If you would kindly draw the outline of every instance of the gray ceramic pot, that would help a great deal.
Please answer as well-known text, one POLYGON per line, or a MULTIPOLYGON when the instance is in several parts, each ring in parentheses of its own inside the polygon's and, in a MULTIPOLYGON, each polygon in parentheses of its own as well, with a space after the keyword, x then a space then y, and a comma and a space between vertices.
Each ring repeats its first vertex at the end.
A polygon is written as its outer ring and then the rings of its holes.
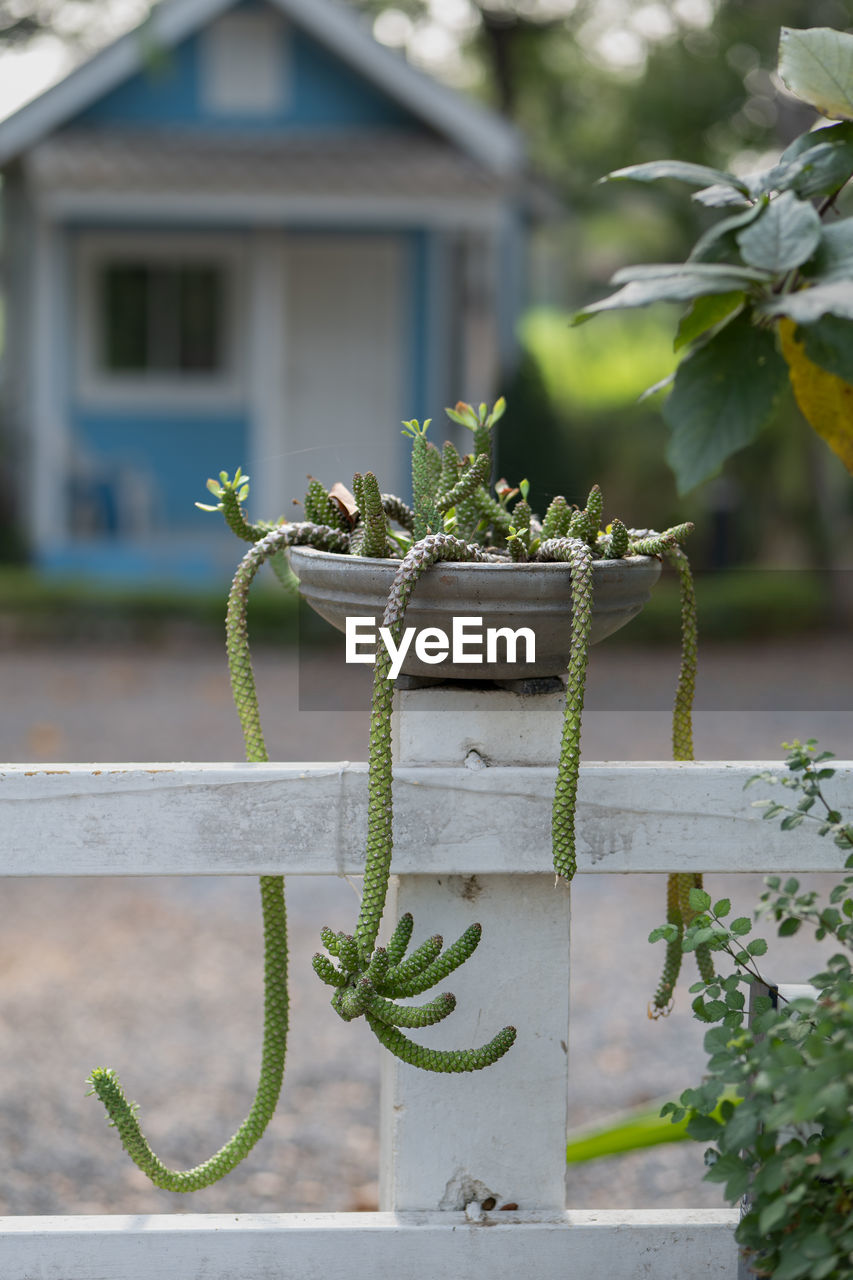
MULTIPOLYGON (((469 623, 467 653, 483 652, 482 663, 444 661, 432 665, 418 659, 413 640, 401 669, 402 674, 436 679, 485 680, 523 679, 563 674, 568 667, 571 618, 570 570, 564 563, 450 563, 434 564, 418 582, 406 614, 405 625, 419 630, 438 627, 452 639, 454 617, 480 618, 481 628, 469 623), (535 661, 526 661, 529 649, 524 637, 518 639, 515 662, 508 662, 505 639, 496 636, 497 661, 486 663, 488 628, 530 629, 535 637, 535 661)), ((338 630, 345 631, 347 617, 371 617, 377 627, 381 622, 387 595, 400 562, 317 551, 308 547, 294 547, 288 552, 292 569, 299 580, 299 591, 311 607, 338 630)), ((598 642, 626 624, 641 611, 661 573, 661 562, 653 556, 594 561, 592 643, 598 642)))

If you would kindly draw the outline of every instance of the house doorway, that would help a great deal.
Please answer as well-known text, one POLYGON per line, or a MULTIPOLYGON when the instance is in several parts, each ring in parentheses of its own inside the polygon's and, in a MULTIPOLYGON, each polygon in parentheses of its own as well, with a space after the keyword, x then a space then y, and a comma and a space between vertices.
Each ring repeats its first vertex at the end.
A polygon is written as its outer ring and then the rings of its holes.
POLYGON ((354 471, 374 470, 382 490, 397 490, 403 482, 399 423, 406 414, 405 396, 411 380, 410 311, 407 304, 405 242, 401 236, 319 234, 288 237, 284 257, 285 305, 283 340, 285 349, 283 445, 286 451, 284 470, 295 497, 304 493, 306 475, 316 476, 328 487, 338 479, 350 487, 354 471))

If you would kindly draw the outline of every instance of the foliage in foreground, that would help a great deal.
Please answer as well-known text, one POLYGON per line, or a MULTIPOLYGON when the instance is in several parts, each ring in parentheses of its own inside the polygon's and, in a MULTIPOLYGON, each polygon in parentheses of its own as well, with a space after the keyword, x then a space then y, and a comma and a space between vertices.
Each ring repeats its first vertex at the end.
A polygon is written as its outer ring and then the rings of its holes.
MULTIPOLYGON (((710 1027, 704 1038, 708 1059, 705 1082, 662 1110, 676 1122, 686 1121, 689 1136, 713 1144, 706 1152, 707 1180, 722 1183, 727 1200, 736 1202, 746 1195, 746 1211, 735 1233, 757 1275, 780 1280, 848 1280, 853 1274, 853 874, 848 874, 830 891, 826 904, 794 878, 768 877, 758 913, 776 921, 779 937, 793 936, 805 924, 840 948, 809 981, 817 994, 787 1001, 761 974, 756 961, 768 951, 766 939, 750 936, 753 922, 746 916, 731 917, 732 905, 728 898, 715 902, 701 889, 690 894, 695 916, 684 936, 685 951, 704 946, 728 956, 734 967, 730 974, 694 984, 694 1014, 710 1027), (747 997, 759 982, 769 989, 769 995, 752 993, 752 1019, 748 1022, 747 997), (724 1095, 733 1088, 743 1097, 737 1106, 724 1095)), ((777 783, 800 795, 793 805, 774 800, 759 801, 766 819, 780 818, 785 831, 816 820, 818 834, 831 837, 853 869, 853 827, 826 801, 821 787, 836 772, 825 763, 833 756, 812 741, 788 744, 787 775, 761 774, 750 780, 777 783)), ((654 929, 649 941, 673 938, 671 924, 654 929)))
POLYGON ((643 307, 660 301, 688 303, 675 337, 675 350, 685 351, 663 411, 671 433, 667 456, 682 494, 714 474, 730 455, 751 442, 770 418, 780 392, 789 380, 800 408, 813 428, 853 473, 853 216, 825 222, 853 175, 853 35, 824 28, 800 30, 781 29, 779 73, 788 89, 827 118, 839 121, 797 137, 769 169, 744 177, 690 162, 667 159, 612 171, 608 178, 648 183, 669 178, 695 188, 693 199, 723 216, 699 237, 686 262, 628 266, 611 278, 621 289, 577 314, 576 323, 611 309, 643 307))

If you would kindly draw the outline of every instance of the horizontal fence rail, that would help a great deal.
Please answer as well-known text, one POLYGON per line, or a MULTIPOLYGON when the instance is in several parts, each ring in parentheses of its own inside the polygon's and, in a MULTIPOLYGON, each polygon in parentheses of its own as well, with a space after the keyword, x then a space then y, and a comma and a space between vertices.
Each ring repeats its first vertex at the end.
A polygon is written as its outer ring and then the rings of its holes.
MULTIPOLYGON (((366 765, 345 763, 243 764, 11 765, 0 770, 0 875, 31 875, 360 874, 363 866, 367 800, 366 765)), ((606 763, 582 765, 578 801, 577 838, 579 871, 603 873, 690 871, 740 872, 831 871, 839 867, 838 850, 803 826, 795 839, 765 821, 750 802, 771 794, 766 786, 743 791, 745 780, 766 768, 785 769, 777 762, 606 763)), ((394 783, 395 823, 394 871, 403 874, 541 873, 551 870, 551 812, 555 770, 538 766, 397 766, 394 783)), ((836 762, 836 789, 853 784, 853 762, 836 762)))
MULTIPOLYGON (((445 1147, 436 1138, 435 1105, 419 1073, 385 1061, 380 1134, 388 1213, 0 1218, 0 1280, 350 1280, 396 1275, 412 1280, 514 1280, 530 1274, 544 1280, 737 1280, 734 1210, 652 1210, 562 1211, 563 1187, 569 973, 563 958, 541 1008, 527 999, 515 1051, 496 1065, 487 1090, 470 1077, 439 1081, 445 1147), (439 1212, 408 1212, 419 1195, 436 1205, 430 1177, 441 1186, 457 1143, 479 1172, 530 1188, 530 1199, 507 1188, 519 1211, 484 1211, 466 1195, 439 1212), (543 1164, 539 1123, 546 1124, 550 1150, 543 1164), (516 1101, 525 1088, 534 1101, 526 1112, 516 1101), (496 1116, 507 1150, 495 1142, 496 1116)), ((276 874, 359 875, 363 865, 367 796, 365 764, 206 764, 12 765, 0 769, 0 876, 276 874)), ((396 902, 426 925, 434 886, 441 886, 441 916, 471 909, 440 877, 481 876, 477 912, 502 924, 491 933, 534 964, 543 938, 555 956, 567 957, 569 890, 555 893, 551 862, 551 810, 555 770, 538 764, 493 764, 473 750, 464 765, 398 764, 394 780, 396 902), (517 911, 518 874, 529 876, 524 901, 540 904, 525 915, 517 911), (542 911, 538 888, 548 884, 548 911, 542 911)), ((581 768, 577 828, 580 872, 814 872, 839 870, 839 850, 804 825, 794 839, 750 805, 769 789, 743 790, 747 778, 765 769, 785 773, 778 762, 590 763, 581 768)), ((853 763, 834 763, 836 795, 851 791, 853 763)), ((491 963, 485 923, 482 962, 491 963)), ((476 995, 466 1014, 477 1022, 476 995)))
POLYGON ((226 1280, 385 1280, 517 1280, 521 1277, 553 1277, 562 1280, 687 1280, 735 1280, 733 1233, 737 1213, 713 1210, 569 1211, 562 1214, 486 1214, 475 1224, 462 1213, 405 1214, 385 1213, 344 1214, 127 1216, 0 1219, 1 1268, 4 1280, 226 1280))

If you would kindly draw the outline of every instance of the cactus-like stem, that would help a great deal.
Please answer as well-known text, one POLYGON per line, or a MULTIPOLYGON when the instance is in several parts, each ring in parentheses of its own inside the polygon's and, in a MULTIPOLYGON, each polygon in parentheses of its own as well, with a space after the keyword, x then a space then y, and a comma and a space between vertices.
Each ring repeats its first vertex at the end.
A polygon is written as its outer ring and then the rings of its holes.
MULTIPOLYGON (((405 1061, 428 1070, 453 1071, 481 1070, 509 1048, 515 1034, 507 1029, 481 1049, 442 1052, 426 1049, 407 1040, 396 1027, 429 1025, 452 1012, 453 996, 445 995, 418 1009, 396 1009, 391 999, 420 993, 435 985, 467 959, 479 943, 480 925, 472 926, 443 954, 438 934, 422 944, 405 960, 404 955, 412 930, 412 919, 407 913, 396 926, 388 948, 374 948, 385 905, 389 880, 392 843, 391 749, 390 730, 392 688, 389 651, 384 645, 378 652, 374 670, 374 688, 370 735, 368 781, 368 838, 361 906, 354 937, 324 929, 322 936, 330 953, 339 959, 340 971, 320 956, 314 958, 315 969, 324 981, 335 987, 331 1005, 346 1022, 363 1015, 382 1043, 405 1061)), ((432 534, 414 545, 403 560, 392 584, 382 622, 398 643, 408 602, 421 573, 438 560, 485 559, 483 553, 448 534, 432 534)))
POLYGON ((608 551, 609 558, 620 559, 627 555, 629 544, 629 535, 625 526, 619 518, 614 518, 610 527, 610 539, 608 551))
POLYGON ((439 492, 448 492, 458 481, 462 472, 462 458, 452 441, 446 440, 442 448, 442 468, 439 481, 439 492))
POLYGON ((468 927, 458 939, 419 973, 402 982, 387 979, 380 993, 398 998, 410 998, 423 993, 444 980, 470 957, 478 946, 483 930, 478 922, 468 927))
POLYGON ((318 952, 312 958, 312 967, 324 983, 336 987, 341 987, 345 985, 347 980, 345 974, 335 968, 327 957, 318 952))
POLYGON ((533 513, 529 503, 526 499, 522 498, 514 506, 512 512, 512 525, 518 533, 525 533, 529 535, 531 528, 531 524, 533 517, 533 513))
POLYGON ((644 536, 634 537, 636 531, 630 530, 631 539, 629 546, 629 553, 633 555, 664 555, 671 546, 682 542, 693 531, 694 525, 688 522, 673 527, 660 534, 644 530, 644 536))
POLYGON ((380 1043, 402 1061, 424 1070, 443 1073, 457 1073, 477 1071, 495 1063, 509 1050, 516 1038, 516 1029, 510 1026, 504 1028, 489 1042, 478 1049, 466 1050, 435 1050, 415 1044, 395 1028, 366 1012, 365 1019, 380 1043))
POLYGON ((507 539, 507 548, 510 554, 512 561, 516 563, 527 562, 530 558, 528 547, 525 537, 516 530, 512 529, 507 539))
POLYGON ((575 838, 575 813, 580 761, 580 738, 591 625, 592 587, 592 553, 584 540, 568 537, 564 539, 543 540, 537 558, 567 561, 570 565, 572 593, 572 613, 569 667, 561 745, 552 817, 553 853, 555 872, 570 882, 576 869, 575 838))
POLYGON ((603 498, 601 490, 598 484, 594 484, 588 496, 585 510, 589 522, 591 538, 595 538, 600 528, 603 511, 603 498))
POLYGON ((589 517, 585 509, 573 512, 570 520, 568 530, 567 537, 580 540, 586 543, 590 542, 593 532, 589 517))
MULTIPOLYGON (((674 760, 694 760, 692 716, 697 667, 697 615, 695 586, 687 556, 678 543, 693 526, 677 526, 663 535, 656 535, 651 531, 642 531, 642 536, 633 538, 632 549, 653 545, 658 537, 676 534, 652 553, 662 555, 678 573, 680 590, 681 637, 681 658, 672 718, 672 747, 674 760)), ((651 1016, 657 1017, 669 1011, 680 968, 683 931, 697 914, 689 905, 689 890, 703 887, 702 873, 670 873, 667 884, 668 922, 673 915, 679 927, 679 936, 667 945, 663 974, 653 1000, 651 1016), (678 903, 677 912, 670 906, 674 896, 678 903), (677 948, 678 962, 674 959, 677 948)), ((696 948, 696 961, 700 974, 705 981, 713 980, 714 966, 711 952, 706 943, 696 948)))
MULTIPOLYGON (((156 1186, 179 1193, 197 1190, 219 1180, 240 1162, 262 1136, 275 1110, 283 1079, 288 1025, 287 969, 288 959, 284 882, 281 876, 261 876, 260 881, 264 936, 264 1030, 259 1083, 250 1111, 237 1132, 212 1158, 195 1167, 184 1171, 169 1169, 152 1150, 138 1123, 135 1104, 129 1104, 114 1071, 108 1068, 94 1068, 90 1080, 92 1090, 102 1101, 127 1153, 156 1186)), ((268 760, 260 722, 247 636, 246 607, 250 583, 266 559, 297 543, 309 543, 328 549, 345 550, 349 539, 340 530, 307 524, 278 526, 254 543, 235 574, 228 605, 227 644, 234 696, 250 761, 268 760)))
POLYGON ((442 456, 433 444, 427 440, 427 431, 432 419, 426 419, 422 425, 416 418, 404 423, 404 434, 410 438, 412 443, 411 467, 414 517, 413 536, 415 542, 441 529, 441 516, 435 504, 435 497, 439 486, 442 469, 442 456))
POLYGON ((440 513, 444 513, 459 503, 472 496, 476 490, 485 484, 490 473, 490 462, 487 454, 481 454, 469 465, 460 478, 451 488, 437 494, 435 501, 436 506, 440 513))
POLYGON ((400 919, 396 926, 386 949, 389 965, 397 965, 402 959, 410 941, 413 929, 413 916, 407 912, 400 919))
POLYGON ((421 974, 441 953, 443 945, 443 938, 439 935, 433 935, 413 951, 403 960, 399 964, 389 967, 384 978, 384 987, 390 988, 403 987, 412 979, 421 974))
POLYGON ((365 557, 378 558, 385 556, 388 531, 388 522, 377 480, 373 472, 366 472, 363 477, 363 494, 362 525, 364 532, 358 554, 365 557))
MULTIPOLYGON (((366 954, 372 952, 383 913, 388 884, 392 846, 391 711, 394 683, 390 678, 391 658, 384 644, 378 650, 375 664, 368 758, 368 838, 361 908, 356 935, 366 954)), ((419 577, 432 565, 441 560, 465 560, 482 559, 481 553, 453 536, 441 533, 430 535, 413 546, 401 562, 391 586, 382 625, 390 629, 394 642, 399 644, 406 607, 419 577)))
POLYGON ((511 513, 504 508, 496 499, 492 498, 485 488, 481 487, 474 492, 471 499, 479 515, 487 519, 503 540, 507 537, 513 522, 511 513))
POLYGON ((304 501, 304 506, 306 522, 335 528, 343 532, 349 532, 349 524, 340 506, 330 496, 326 488, 319 480, 309 477, 309 484, 304 501))
POLYGON ((309 545, 332 551, 345 551, 349 543, 348 536, 334 529, 306 524, 284 524, 271 531, 246 553, 235 575, 228 601, 226 628, 226 645, 233 695, 243 729, 248 760, 262 760, 266 757, 248 641, 246 610, 251 584, 261 566, 268 557, 290 545, 309 545))
POLYGON ((543 540, 565 537, 567 535, 572 512, 565 498, 561 495, 557 495, 552 500, 547 510, 542 524, 541 533, 543 540))
POLYGON ((378 995, 373 995, 369 1001, 367 1008, 370 1015, 392 1026, 412 1028, 426 1027, 436 1024, 451 1014, 456 1006, 456 999, 450 992, 439 995, 425 1005, 419 1007, 401 1006, 378 995))
POLYGON ((245 1158, 263 1134, 275 1110, 282 1085, 288 1026, 287 965, 287 930, 282 876, 261 876, 261 892, 264 926, 265 954, 265 995, 264 1034, 259 1083, 250 1111, 235 1134, 214 1156, 196 1167, 182 1171, 170 1169, 155 1154, 144 1136, 135 1113, 136 1107, 128 1102, 115 1073, 108 1068, 96 1068, 90 1075, 92 1090, 102 1101, 127 1153, 156 1186, 173 1192, 189 1192, 203 1188, 219 1180, 245 1158))
POLYGON ((678 875, 670 874, 667 881, 667 923, 676 926, 677 934, 673 939, 667 942, 663 970, 659 983, 648 1010, 648 1016, 653 1019, 665 1016, 671 1011, 675 987, 680 973, 683 955, 682 946, 684 927, 681 909, 681 888, 678 875))
POLYGON ((381 497, 383 508, 388 519, 394 521, 411 534, 414 529, 414 512, 410 506, 394 494, 383 493, 381 497))

